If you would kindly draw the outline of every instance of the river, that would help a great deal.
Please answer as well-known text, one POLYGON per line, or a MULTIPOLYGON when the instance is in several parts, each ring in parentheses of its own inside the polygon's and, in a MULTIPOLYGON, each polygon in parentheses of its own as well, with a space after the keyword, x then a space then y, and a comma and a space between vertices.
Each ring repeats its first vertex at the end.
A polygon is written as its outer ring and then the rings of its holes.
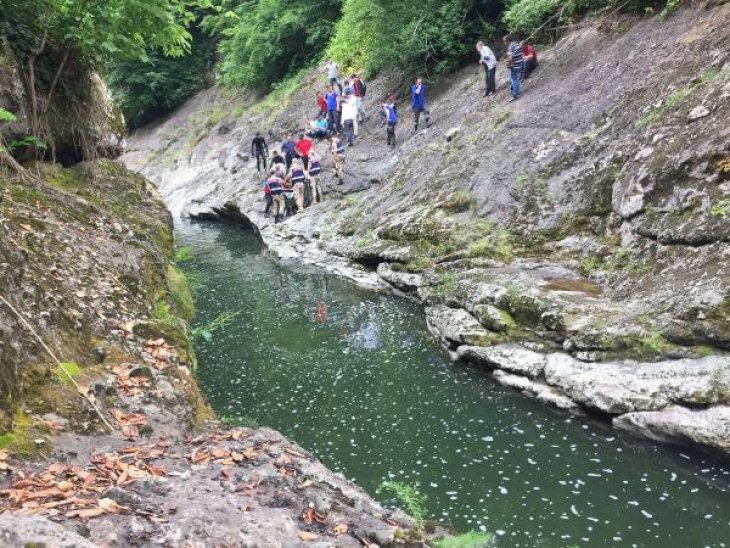
POLYGON ((417 485, 425 496, 429 517, 459 531, 485 530, 497 533, 500 546, 619 546, 724 547, 730 543, 730 468, 727 463, 691 452, 651 444, 609 429, 608 425, 553 409, 494 383, 482 370, 452 364, 427 331, 421 307, 403 298, 370 292, 311 268, 282 264, 271 258, 253 233, 228 225, 196 223, 178 227, 178 244, 190 247, 194 259, 183 265, 196 291, 197 325, 205 324, 224 312, 236 312, 236 318, 206 341, 198 338, 199 380, 213 407, 220 415, 269 426, 282 432, 387 505, 395 502, 377 489, 384 480, 417 485))

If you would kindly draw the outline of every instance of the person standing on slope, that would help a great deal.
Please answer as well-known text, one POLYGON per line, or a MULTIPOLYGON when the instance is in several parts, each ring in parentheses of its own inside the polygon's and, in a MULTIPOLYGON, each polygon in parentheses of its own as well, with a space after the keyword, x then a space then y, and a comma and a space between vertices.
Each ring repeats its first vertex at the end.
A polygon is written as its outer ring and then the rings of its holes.
POLYGON ((309 182, 311 190, 311 202, 312 204, 321 202, 322 194, 321 186, 319 182, 319 176, 321 172, 321 159, 314 149, 311 149, 309 156, 309 182))
POLYGON ((266 171, 267 167, 268 148, 265 140, 260 132, 256 132, 255 136, 251 144, 251 155, 256 157, 257 171, 261 173, 261 163, 263 163, 263 170, 266 171))
POLYGON ((312 148, 313 144, 311 140, 302 133, 299 135, 299 139, 296 143, 295 149, 295 153, 297 158, 301 159, 305 170, 309 169, 308 168, 309 154, 312 148))
POLYGON ((351 92, 345 91, 346 95, 342 102, 342 121, 344 128, 344 133, 348 146, 354 146, 354 141, 355 127, 357 115, 357 109, 355 99, 351 92))
POLYGON ((416 78, 415 82, 411 89, 412 93, 412 109, 414 113, 414 131, 417 131, 419 126, 419 121, 421 113, 424 113, 425 119, 426 127, 430 127, 430 113, 426 106, 426 87, 423 83, 420 77, 416 78))
POLYGON ((507 48, 506 52, 507 56, 507 66, 510 71, 511 83, 511 90, 512 96, 508 102, 516 101, 520 95, 520 82, 522 75, 523 66, 522 47, 511 33, 503 37, 503 41, 507 48))
POLYGON ((338 180, 338 185, 344 184, 345 153, 345 147, 341 137, 336 135, 331 137, 331 146, 330 144, 332 161, 336 176, 338 180))
POLYGON ((339 97, 333 86, 329 85, 324 97, 326 101, 329 126, 329 131, 333 134, 338 131, 339 122, 337 117, 338 107, 338 101, 339 97))
POLYGON ((387 138, 387 145, 395 148, 396 144, 396 129, 398 121, 397 109, 391 97, 383 104, 382 111, 384 120, 386 124, 387 138))
POLYGON ((287 172, 291 167, 292 161, 295 156, 295 152, 296 144, 293 138, 292 134, 288 134, 285 142, 281 146, 282 154, 283 152, 285 159, 287 172))
POLYGON ((476 48, 480 58, 479 63, 484 66, 485 73, 486 85, 484 97, 487 97, 495 93, 496 89, 496 74, 497 60, 495 55, 492 50, 481 41, 476 44, 476 48))
POLYGON ((321 116, 326 117, 328 109, 327 106, 327 102, 324 97, 321 91, 318 90, 316 98, 318 108, 321 116))
POLYGON ((324 67, 327 73, 328 79, 328 84, 333 87, 337 85, 341 94, 342 92, 342 88, 338 80, 339 76, 339 67, 330 57, 327 61, 324 67))

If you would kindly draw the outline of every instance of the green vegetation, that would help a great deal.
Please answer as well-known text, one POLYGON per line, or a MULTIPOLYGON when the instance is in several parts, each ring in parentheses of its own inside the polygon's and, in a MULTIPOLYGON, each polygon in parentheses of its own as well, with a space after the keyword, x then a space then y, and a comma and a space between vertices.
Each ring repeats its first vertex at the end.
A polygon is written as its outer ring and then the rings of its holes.
POLYGON ((459 189, 450 195, 448 199, 441 206, 446 212, 458 213, 472 210, 476 207, 477 201, 475 196, 472 191, 464 189, 459 189))
POLYGON ((475 241, 467 247, 467 255, 470 257, 480 257, 497 259, 504 262, 511 262, 513 255, 512 235, 507 231, 501 229, 499 232, 490 234, 475 241))
POLYGON ((717 203, 712 206, 711 211, 711 216, 723 217, 723 218, 727 217, 730 212, 730 199, 723 199, 717 203))
POLYGON ((169 265, 167 273, 169 291, 177 311, 180 316, 187 321, 191 321, 194 317, 195 311, 193 299, 184 273, 172 265, 169 265))
POLYGON ((206 342, 210 342, 213 338, 213 334, 218 330, 230 324, 241 312, 233 312, 227 311, 221 313, 212 320, 208 322, 196 327, 191 330, 191 339, 202 339, 206 342))
POLYGON ((661 356, 672 346, 658 331, 648 336, 646 336, 639 339, 639 342, 644 351, 651 356, 661 356))
POLYGON ((434 544, 435 548, 482 548, 489 545, 494 539, 494 534, 487 532, 479 532, 473 531, 457 536, 451 536, 440 539, 434 544))
POLYGON ((223 415, 220 419, 221 423, 229 427, 246 428, 258 428, 259 424, 256 420, 250 417, 242 415, 223 415))
POLYGON ((197 26, 191 24, 189 31, 192 37, 190 54, 183 57, 173 57, 165 55, 163 51, 157 48, 148 48, 145 59, 120 60, 108 63, 106 77, 116 103, 122 110, 128 127, 133 128, 139 127, 173 110, 202 89, 207 83, 207 74, 213 61, 214 46, 211 38, 203 34, 197 26))
POLYGON ((34 2, 19 2, 12 0, 0 0, 0 41, 7 44, 23 75, 27 75, 27 109, 33 134, 46 141, 53 143, 48 137, 62 132, 71 137, 86 157, 93 155, 95 139, 93 124, 89 124, 90 108, 94 102, 94 86, 79 84, 90 81, 90 73, 101 68, 109 61, 148 60, 149 47, 160 51, 166 56, 180 56, 189 52, 191 35, 185 28, 195 18, 194 9, 211 7, 211 0, 107 0, 103 2, 91 2, 87 0, 38 0, 34 2))
POLYGON ((503 2, 499 0, 424 0, 420 2, 395 2, 388 0, 345 0, 342 7, 342 17, 337 24, 335 34, 326 52, 348 69, 359 69, 368 77, 384 69, 406 69, 411 77, 417 73, 430 74, 442 74, 457 67, 472 53, 473 45, 479 38, 495 34, 496 26, 503 2))
POLYGON ((183 263, 190 262, 194 260, 190 246, 181 246, 176 250, 175 257, 175 263, 183 263))
POLYGON ((417 484, 409 484, 393 481, 385 481, 377 488, 376 493, 381 494, 388 493, 392 495, 397 503, 403 506, 403 509, 415 520, 418 527, 422 527, 428 515, 426 507, 427 497, 421 493, 417 484))
POLYGON ((321 53, 326 47, 340 14, 341 0, 309 0, 305 1, 283 0, 222 0, 220 12, 206 16, 202 23, 205 30, 220 37, 218 52, 220 58, 218 69, 221 81, 226 85, 268 89, 271 85, 319 60, 321 53))
POLYGON ((377 236, 373 230, 368 230, 360 239, 356 240, 355 245, 356 249, 361 249, 365 247, 369 244, 377 240, 377 236))
POLYGON ((81 373, 81 369, 79 365, 75 362, 63 362, 60 367, 57 367, 55 373, 58 378, 61 382, 70 382, 69 376, 73 377, 77 377, 81 373))
MULTIPOLYGON (((503 15, 503 21, 510 30, 526 34, 537 34, 542 37, 551 37, 555 35, 553 29, 575 22, 577 18, 590 12, 599 13, 615 10, 645 12, 647 7, 653 8, 654 0, 513 0, 507 2, 507 8, 503 15)), ((671 11, 679 4, 679 0, 668 0, 666 9, 672 4, 671 11)))

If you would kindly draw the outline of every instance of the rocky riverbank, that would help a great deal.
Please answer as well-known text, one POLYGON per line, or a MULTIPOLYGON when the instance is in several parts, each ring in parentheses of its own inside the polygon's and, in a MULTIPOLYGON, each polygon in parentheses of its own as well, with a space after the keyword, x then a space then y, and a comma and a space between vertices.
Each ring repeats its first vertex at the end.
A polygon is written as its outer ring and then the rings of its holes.
POLYGON ((395 289, 424 303, 431 328, 456 359, 475 361, 495 370, 497 380, 562 406, 606 414, 618 426, 658 439, 729 451, 730 345, 728 246, 728 99, 730 92, 728 55, 730 4, 681 10, 669 20, 619 18, 585 22, 541 56, 541 65, 518 102, 506 106, 506 81, 494 99, 480 100, 481 75, 468 68, 431 88, 432 127, 412 134, 405 114, 396 151, 388 150, 374 114, 378 99, 400 80, 383 75, 370 83, 365 109, 372 116, 363 125, 356 147, 349 150, 344 186, 324 175, 326 201, 274 227, 261 213, 264 204, 247 148, 254 130, 265 130, 272 141, 298 129, 322 80, 318 73, 306 76, 298 90, 261 99, 210 89, 192 100, 170 118, 131 137, 123 162, 154 180, 175 215, 234 219, 257 229, 266 244, 281 258, 314 263, 373 289, 395 289), (656 63, 645 64, 636 51, 650 52, 656 63))
POLYGON ((415 529, 407 515, 383 509, 361 490, 328 470, 310 454, 270 429, 230 428, 216 420, 197 388, 188 325, 194 309, 183 275, 175 268, 171 219, 155 188, 146 179, 110 161, 70 169, 37 165, 38 182, 3 180, 0 189, 0 292, 21 316, 2 305, 0 319, 3 404, 0 443, 0 544, 11 546, 45 545, 52 546, 211 546, 359 546, 419 544, 424 528, 415 529), (23 321, 37 331, 37 339, 23 321))

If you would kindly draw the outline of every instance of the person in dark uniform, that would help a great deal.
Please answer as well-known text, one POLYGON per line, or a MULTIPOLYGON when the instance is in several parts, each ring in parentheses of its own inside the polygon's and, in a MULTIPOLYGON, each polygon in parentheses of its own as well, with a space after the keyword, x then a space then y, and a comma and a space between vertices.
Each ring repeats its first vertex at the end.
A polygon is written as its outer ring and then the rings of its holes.
POLYGON ((263 163, 263 170, 266 171, 267 167, 268 147, 264 138, 259 131, 257 132, 251 144, 251 155, 256 157, 257 165, 257 171, 261 173, 261 163, 263 163))

